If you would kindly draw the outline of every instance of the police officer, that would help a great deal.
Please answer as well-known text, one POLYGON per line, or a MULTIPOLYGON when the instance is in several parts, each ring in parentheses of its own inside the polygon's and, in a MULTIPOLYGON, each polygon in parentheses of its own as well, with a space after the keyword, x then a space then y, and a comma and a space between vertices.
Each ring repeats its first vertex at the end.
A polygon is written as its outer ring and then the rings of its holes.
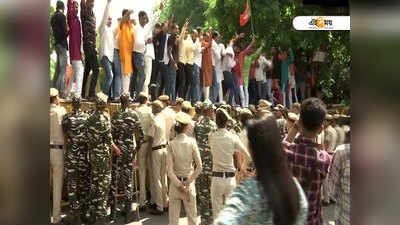
POLYGON ((107 203, 111 180, 111 174, 110 149, 112 149, 118 157, 120 153, 120 149, 114 144, 111 132, 110 116, 105 110, 108 98, 107 95, 100 92, 96 94, 95 102, 96 108, 94 112, 90 116, 87 121, 87 130, 88 128, 87 136, 89 148, 90 169, 91 173, 90 177, 91 181, 90 199, 91 203, 91 211, 94 215, 97 221, 96 224, 101 225, 108 224, 107 213, 107 203))
POLYGON ((212 224, 211 199, 210 192, 212 169, 212 162, 210 149, 209 142, 208 138, 210 133, 217 130, 217 125, 213 120, 215 107, 208 98, 202 105, 203 116, 201 117, 199 121, 195 123, 194 133, 199 149, 201 158, 203 165, 203 170, 196 181, 196 188, 198 196, 198 205, 199 213, 201 216, 201 225, 207 225, 212 224))
POLYGON ((59 93, 57 89, 51 87, 50 92, 50 156, 50 168, 52 173, 53 187, 53 210, 52 208, 53 223, 57 224, 61 222, 61 218, 60 214, 61 210, 61 198, 63 182, 64 158, 64 135, 62 127, 62 121, 66 111, 64 107, 60 106, 59 101, 59 93))
POLYGON ((169 96, 165 95, 161 95, 159 98, 159 99, 162 103, 163 107, 162 114, 164 116, 166 124, 166 134, 167 142, 173 138, 174 136, 173 127, 175 123, 175 119, 176 115, 175 111, 169 106, 169 96))
POLYGON ((197 225, 196 189, 194 184, 197 177, 201 172, 202 166, 199 150, 195 139, 187 135, 189 131, 189 127, 191 120, 190 116, 182 112, 177 114, 176 119, 175 131, 177 135, 168 145, 167 164, 168 176, 171 180, 169 191, 169 225, 178 225, 181 208, 181 201, 183 201, 184 206, 188 220, 188 225, 197 225), (193 168, 193 160, 196 165, 196 169, 193 168))
POLYGON ((81 100, 79 96, 72 96, 72 112, 65 115, 62 122, 64 131, 66 135, 66 144, 65 165, 67 172, 67 181, 68 199, 70 203, 70 212, 72 224, 80 224, 80 217, 85 221, 85 215, 88 209, 87 200, 90 185, 87 181, 87 177, 89 176, 89 163, 87 142, 86 135, 87 130, 86 123, 89 115, 81 110, 81 100))
MULTIPOLYGON (((241 153, 235 152, 238 156, 238 169, 240 172, 238 178, 239 182, 245 178, 254 175, 255 166, 253 160, 251 159, 244 160, 246 159, 241 153)), ((240 112, 240 117, 241 131, 238 136, 240 137, 240 139, 246 148, 248 150, 249 150, 247 133, 246 125, 249 120, 253 118, 253 113, 247 108, 242 108, 240 112)))
POLYGON ((210 192, 211 190, 211 199, 213 215, 214 220, 218 215, 219 211, 223 208, 224 203, 229 197, 235 188, 236 185, 234 161, 233 157, 236 151, 242 153, 246 158, 250 158, 250 154, 246 149, 239 137, 226 129, 228 121, 232 119, 225 109, 220 108, 216 112, 216 123, 218 127, 217 131, 210 134, 209 138, 210 150, 212 155, 213 165, 210 192))
MULTIPOLYGON (((190 102, 188 101, 184 101, 182 105, 182 112, 188 115, 189 116, 190 116, 191 110, 195 109, 192 107, 190 102)), ((189 128, 187 135, 191 136, 189 137, 194 137, 194 132, 195 120, 194 122, 191 118, 190 120, 189 126, 188 130, 189 128)))
POLYGON ((131 210, 132 196, 132 175, 133 161, 135 157, 136 147, 135 133, 138 132, 139 140, 143 140, 143 132, 141 128, 138 115, 136 112, 129 108, 130 103, 129 100, 129 94, 124 94, 120 96, 121 105, 121 109, 113 114, 111 122, 112 126, 112 134, 114 142, 120 148, 121 152, 120 157, 113 157, 112 162, 112 191, 114 199, 113 199, 111 219, 115 219, 116 215, 116 208, 117 202, 116 200, 119 178, 122 178, 125 196, 123 200, 124 209, 123 213, 125 216, 125 223, 127 223, 129 219, 129 214, 131 210))
POLYGON ((151 193, 153 199, 154 195, 154 200, 156 204, 156 208, 152 209, 151 213, 155 215, 163 215, 164 207, 168 207, 168 199, 167 174, 166 163, 167 149, 166 151, 167 143, 167 133, 166 131, 167 123, 165 119, 165 115, 161 112, 164 106, 159 100, 155 100, 152 105, 152 110, 154 117, 148 132, 148 152, 151 152, 152 164, 152 170, 153 172, 152 177, 154 186, 153 193, 151 193))
MULTIPOLYGON (((139 102, 140 104, 136 111, 138 115, 144 135, 144 140, 139 150, 138 155, 139 179, 140 192, 139 197, 139 208, 143 208, 146 203, 146 171, 148 170, 150 175, 152 173, 151 168, 151 161, 148 160, 150 157, 151 152, 148 152, 148 132, 152 122, 153 118, 152 109, 147 105, 148 101, 148 94, 145 92, 141 92, 139 95, 139 102)), ((149 179, 150 183, 149 185, 151 189, 154 186, 151 181, 153 179, 149 179)))

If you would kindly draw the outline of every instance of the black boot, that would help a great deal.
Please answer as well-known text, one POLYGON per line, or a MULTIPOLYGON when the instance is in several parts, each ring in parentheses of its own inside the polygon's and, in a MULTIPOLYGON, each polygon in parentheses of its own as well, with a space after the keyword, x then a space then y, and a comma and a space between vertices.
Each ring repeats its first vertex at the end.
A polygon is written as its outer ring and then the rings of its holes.
POLYGON ((72 218, 70 224, 73 225, 82 225, 82 222, 80 216, 76 216, 72 218))
POLYGON ((131 216, 131 206, 132 205, 128 204, 124 207, 124 214, 125 212, 124 219, 124 223, 127 224, 131 222, 132 221, 131 216))

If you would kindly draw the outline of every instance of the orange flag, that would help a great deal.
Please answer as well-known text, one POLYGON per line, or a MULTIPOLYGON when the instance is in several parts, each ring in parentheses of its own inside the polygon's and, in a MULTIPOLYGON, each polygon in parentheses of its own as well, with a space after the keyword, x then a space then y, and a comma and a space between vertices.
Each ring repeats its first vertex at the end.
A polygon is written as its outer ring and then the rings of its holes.
POLYGON ((244 12, 240 15, 240 26, 245 26, 248 21, 250 17, 249 5, 248 0, 246 2, 246 8, 244 12))

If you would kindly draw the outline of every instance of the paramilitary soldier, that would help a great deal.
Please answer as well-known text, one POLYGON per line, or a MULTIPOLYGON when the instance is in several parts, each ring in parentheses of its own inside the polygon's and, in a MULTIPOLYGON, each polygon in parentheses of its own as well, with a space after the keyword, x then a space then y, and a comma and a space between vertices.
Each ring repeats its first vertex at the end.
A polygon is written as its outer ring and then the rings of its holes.
POLYGON ((80 224, 80 219, 86 221, 84 217, 88 209, 88 196, 90 185, 87 178, 90 174, 89 167, 88 148, 86 134, 87 130, 86 123, 89 115, 84 112, 80 109, 81 105, 81 99, 77 96, 72 97, 72 105, 73 109, 72 112, 65 115, 62 123, 64 132, 66 135, 66 144, 65 165, 67 173, 67 182, 68 198, 70 205, 71 225, 80 224))
POLYGON ((217 130, 217 124, 213 121, 214 115, 214 107, 210 100, 206 100, 203 104, 203 112, 204 114, 198 122, 196 122, 194 130, 195 137, 199 148, 201 159, 203 166, 203 170, 196 181, 196 187, 198 198, 198 210, 201 217, 201 225, 207 225, 212 224, 212 217, 210 188, 211 182, 210 176, 212 175, 212 161, 209 143, 208 139, 210 132, 213 132, 217 130))
POLYGON ((107 203, 111 180, 111 161, 110 153, 111 148, 118 156, 120 154, 120 150, 114 143, 112 138, 111 129, 110 116, 105 110, 108 97, 104 94, 100 92, 96 96, 95 100, 96 108, 94 112, 90 116, 87 121, 87 130, 88 128, 87 136, 89 148, 91 180, 91 185, 90 196, 91 206, 90 210, 96 219, 96 225, 100 225, 109 224, 107 216, 107 203))
POLYGON ((132 200, 132 176, 133 160, 136 153, 136 147, 135 133, 138 132, 139 140, 143 140, 143 132, 140 126, 139 118, 136 112, 129 108, 130 103, 129 100, 129 94, 124 94, 120 97, 121 105, 121 109, 113 114, 111 122, 112 126, 111 134, 112 133, 114 143, 120 148, 121 152, 120 156, 118 157, 114 154, 112 161, 112 184, 111 188, 113 199, 111 206, 111 218, 112 220, 116 218, 116 211, 119 179, 122 178, 125 196, 122 204, 123 214, 125 217, 125 223, 128 223, 132 200))

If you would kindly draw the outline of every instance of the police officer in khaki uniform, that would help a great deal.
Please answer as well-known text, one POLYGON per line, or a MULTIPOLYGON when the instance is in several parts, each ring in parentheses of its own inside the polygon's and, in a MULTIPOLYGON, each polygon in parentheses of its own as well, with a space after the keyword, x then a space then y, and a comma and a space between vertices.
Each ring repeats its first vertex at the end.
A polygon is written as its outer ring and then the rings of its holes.
MULTIPOLYGON (((144 135, 144 141, 140 147, 138 154, 139 179, 140 190, 139 201, 139 208, 145 207, 146 201, 146 171, 148 170, 150 175, 152 173, 151 166, 147 165, 151 165, 150 156, 148 149, 148 143, 149 145, 148 138, 148 132, 150 128, 153 118, 152 109, 147 105, 148 101, 148 94, 145 92, 141 92, 139 95, 139 102, 140 104, 136 111, 139 117, 144 135)), ((155 185, 152 184, 152 179, 149 179, 150 181, 149 187, 151 188, 155 185)))
POLYGON ((167 142, 173 138, 173 127, 175 123, 175 119, 176 115, 175 111, 169 106, 169 96, 165 95, 161 95, 159 98, 163 105, 162 115, 164 116, 166 124, 166 132, 167 142))
POLYGON ((190 116, 190 121, 188 125, 189 126, 187 135, 191 137, 194 137, 194 131, 195 121, 192 120, 190 114, 193 109, 194 109, 189 101, 184 101, 182 105, 182 112, 190 116))
POLYGON ((202 164, 198 147, 194 138, 187 135, 191 120, 190 116, 182 112, 177 114, 176 119, 175 131, 177 135, 168 145, 167 163, 168 177, 170 178, 171 182, 169 190, 169 225, 178 225, 181 208, 181 200, 183 202, 189 225, 197 225, 197 214, 196 199, 195 180, 201 172, 202 168, 202 164), (193 168, 193 160, 196 165, 196 169, 193 168))
POLYGON ((168 206, 168 201, 167 172, 166 165, 167 149, 166 151, 167 144, 167 140, 166 131, 167 123, 165 119, 165 115, 162 113, 163 105, 159 100, 155 100, 152 105, 152 110, 154 117, 152 121, 151 126, 148 131, 148 152, 151 152, 152 162, 152 168, 153 172, 152 175, 154 187, 152 195, 152 200, 154 195, 154 201, 156 204, 156 208, 151 211, 152 214, 157 215, 162 215, 164 208, 168 206))
POLYGON ((52 176, 53 184, 53 207, 52 211, 53 221, 54 224, 58 224, 61 222, 61 218, 60 214, 61 210, 61 199, 63 183, 64 157, 64 135, 62 127, 62 121, 65 114, 67 113, 64 107, 60 106, 59 101, 59 93, 57 89, 51 87, 50 92, 50 156, 50 167, 52 176))
POLYGON ((246 148, 239 137, 226 129, 227 123, 232 119, 225 109, 219 108, 216 112, 216 123, 218 127, 217 131, 210 134, 209 139, 210 149, 212 156, 213 164, 213 168, 211 184, 211 197, 213 216, 214 220, 218 215, 219 211, 223 208, 224 203, 229 197, 235 188, 236 186, 234 159, 235 152, 241 152, 246 158, 250 158, 250 155, 246 148))

